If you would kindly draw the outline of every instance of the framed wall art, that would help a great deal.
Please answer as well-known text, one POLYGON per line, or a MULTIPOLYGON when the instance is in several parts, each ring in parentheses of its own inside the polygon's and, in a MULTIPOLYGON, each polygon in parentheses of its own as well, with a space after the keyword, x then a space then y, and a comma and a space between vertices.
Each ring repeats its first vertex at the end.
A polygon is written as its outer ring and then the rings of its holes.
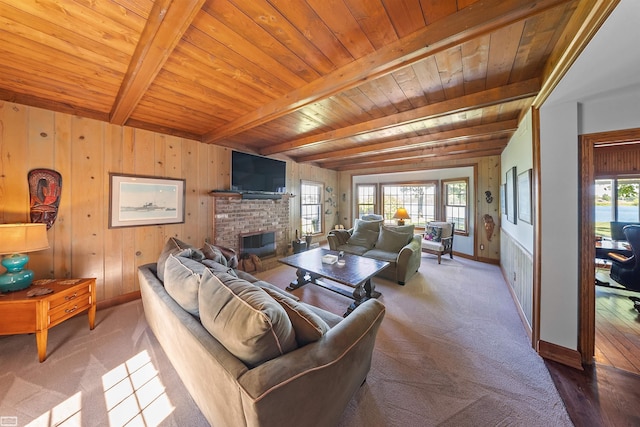
POLYGON ((516 168, 515 166, 507 170, 506 175, 506 200, 505 200, 507 215, 507 220, 515 224, 517 223, 517 217, 516 213, 517 207, 516 203, 517 199, 516 189, 516 168))
POLYGON ((110 173, 109 228, 185 223, 185 179, 180 179, 110 173))
POLYGON ((518 175, 517 180, 518 208, 518 219, 530 224, 532 223, 532 205, 531 201, 532 197, 531 179, 532 173, 532 169, 528 169, 528 170, 518 175))

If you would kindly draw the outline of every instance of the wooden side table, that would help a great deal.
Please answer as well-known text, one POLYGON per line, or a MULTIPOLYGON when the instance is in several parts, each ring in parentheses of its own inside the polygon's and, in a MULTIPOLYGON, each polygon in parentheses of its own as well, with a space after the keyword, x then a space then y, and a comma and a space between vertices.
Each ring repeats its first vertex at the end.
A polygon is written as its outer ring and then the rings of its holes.
POLYGON ((93 331, 95 323, 96 303, 96 278, 84 278, 82 279, 49 279, 37 280, 28 288, 20 291, 0 294, 0 335, 35 333, 39 360, 41 363, 46 359, 48 329, 88 309, 89 328, 93 331), (53 292, 38 296, 29 296, 30 292, 43 289, 50 288, 53 292))

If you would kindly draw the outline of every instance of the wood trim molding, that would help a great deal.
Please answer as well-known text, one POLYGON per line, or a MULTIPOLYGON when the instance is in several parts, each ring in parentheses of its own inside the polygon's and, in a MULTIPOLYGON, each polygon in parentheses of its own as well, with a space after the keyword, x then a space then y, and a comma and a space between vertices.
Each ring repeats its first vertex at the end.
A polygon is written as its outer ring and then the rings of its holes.
POLYGON ((129 302, 134 301, 141 298, 141 293, 140 290, 120 295, 116 297, 100 301, 98 301, 96 305, 98 310, 104 309, 123 304, 129 302))
POLYGON ((640 142, 640 128, 580 135, 579 140, 579 164, 580 176, 579 185, 580 207, 579 230, 580 253, 579 262, 579 319, 578 350, 581 355, 583 364, 592 364, 595 351, 595 241, 594 229, 595 215, 594 209, 595 195, 593 188, 595 176, 594 150, 596 146, 602 146, 633 142, 640 142))
POLYGON ((544 341, 539 341, 539 345, 538 352, 541 357, 569 366, 582 371, 584 369, 581 363, 580 353, 578 351, 569 349, 555 344, 544 341))
POLYGON ((541 186, 540 149, 540 112, 538 108, 531 107, 532 119, 532 175, 533 237, 533 289, 531 337, 533 349, 537 349, 540 338, 540 320, 541 298, 541 198, 540 190, 541 186))
POLYGON ((551 54, 543 72, 543 85, 533 104, 536 108, 540 108, 547 99, 592 38, 621 0, 583 0, 578 3, 576 11, 572 16, 570 21, 551 54))

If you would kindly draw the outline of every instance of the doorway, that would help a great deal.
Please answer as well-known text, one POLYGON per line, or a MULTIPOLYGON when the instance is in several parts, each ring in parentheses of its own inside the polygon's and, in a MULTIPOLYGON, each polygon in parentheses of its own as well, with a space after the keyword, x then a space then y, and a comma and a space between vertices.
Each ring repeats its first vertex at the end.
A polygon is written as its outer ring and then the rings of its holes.
POLYGON ((596 148, 617 146, 625 153, 620 162, 609 162, 609 167, 617 169, 610 172, 621 175, 628 174, 638 174, 637 167, 640 162, 640 129, 625 130, 584 135, 580 137, 579 157, 580 179, 580 245, 582 249, 580 259, 580 292, 579 349, 584 364, 603 363, 640 374, 640 359, 636 356, 640 342, 640 318, 633 313, 633 304, 626 297, 627 291, 596 289, 595 282, 596 269, 595 258, 595 206, 596 198, 593 190, 596 178, 596 166, 599 174, 604 166, 600 164, 596 165, 596 148), (625 310, 625 301, 629 310, 625 310), (631 336, 631 341, 624 341, 631 336))

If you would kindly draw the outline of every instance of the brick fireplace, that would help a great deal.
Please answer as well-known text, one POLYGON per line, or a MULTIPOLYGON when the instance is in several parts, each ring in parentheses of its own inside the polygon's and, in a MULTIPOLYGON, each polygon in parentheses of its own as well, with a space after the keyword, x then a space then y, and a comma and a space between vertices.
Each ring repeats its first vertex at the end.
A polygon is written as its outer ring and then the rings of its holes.
POLYGON ((220 195, 214 195, 214 216, 213 220, 214 240, 215 244, 232 248, 240 255, 241 243, 244 236, 258 235, 273 232, 275 243, 275 256, 270 255, 262 259, 264 268, 271 268, 277 264, 277 259, 288 254, 290 237, 289 232, 289 197, 283 197, 277 200, 249 199, 243 199, 237 196, 220 195))

